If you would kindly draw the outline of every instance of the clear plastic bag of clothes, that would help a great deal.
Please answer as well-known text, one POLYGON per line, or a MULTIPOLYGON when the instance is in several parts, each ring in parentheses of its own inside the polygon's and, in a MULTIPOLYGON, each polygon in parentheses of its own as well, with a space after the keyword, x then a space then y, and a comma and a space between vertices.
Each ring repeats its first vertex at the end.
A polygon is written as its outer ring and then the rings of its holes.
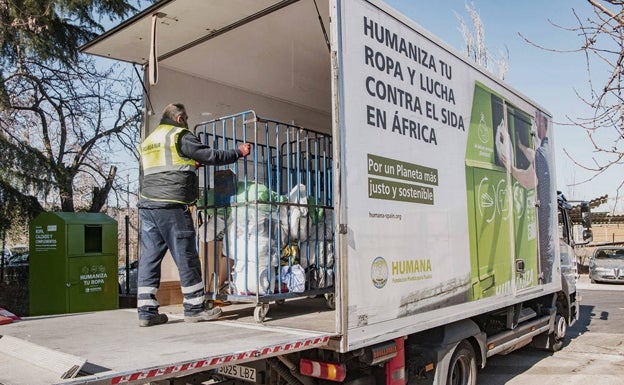
POLYGON ((290 292, 299 293, 303 293, 305 290, 305 280, 306 282, 305 272, 302 266, 298 264, 296 264, 289 266, 281 266, 281 279, 282 283, 285 283, 289 291, 290 292))

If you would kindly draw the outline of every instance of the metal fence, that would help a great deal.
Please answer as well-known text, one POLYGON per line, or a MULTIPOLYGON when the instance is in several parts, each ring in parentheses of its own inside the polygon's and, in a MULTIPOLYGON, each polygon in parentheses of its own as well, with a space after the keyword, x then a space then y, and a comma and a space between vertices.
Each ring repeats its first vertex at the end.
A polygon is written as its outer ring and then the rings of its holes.
POLYGON ((215 149, 232 149, 244 142, 252 143, 252 154, 232 165, 203 167, 200 171, 201 195, 198 206, 203 225, 200 231, 203 244, 204 274, 210 298, 241 302, 252 302, 256 304, 256 319, 262 322, 271 300, 280 303, 289 298, 325 294, 330 304, 333 299, 334 265, 334 236, 332 156, 332 139, 329 135, 287 123, 258 117, 254 111, 247 111, 199 124, 194 130, 204 143, 215 149), (220 271, 225 273, 225 277, 219 277, 220 271))

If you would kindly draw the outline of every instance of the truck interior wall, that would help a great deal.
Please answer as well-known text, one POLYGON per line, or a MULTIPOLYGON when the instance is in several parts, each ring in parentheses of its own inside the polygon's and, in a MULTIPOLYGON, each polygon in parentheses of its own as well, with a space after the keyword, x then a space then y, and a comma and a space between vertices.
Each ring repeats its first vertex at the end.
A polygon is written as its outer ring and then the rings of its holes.
MULTIPOLYGON (((174 102, 181 102, 186 106, 191 125, 247 110, 253 109, 261 116, 283 121, 327 133, 331 132, 331 114, 327 112, 314 110, 256 93, 251 92, 170 69, 162 64, 159 69, 159 82, 153 86, 149 86, 150 99, 146 101, 148 112, 148 126, 144 134, 146 135, 158 126, 164 107, 168 104, 174 102)), ((162 274, 163 283, 171 284, 177 284, 179 280, 179 275, 176 267, 171 258, 167 258, 163 261, 162 274)), ((174 303, 177 299, 182 300, 179 295, 173 297, 171 301, 164 299, 171 297, 168 295, 162 298, 164 305, 174 303)), ((174 285, 170 291, 177 293, 180 289, 174 285)), ((165 286, 163 293, 167 291, 165 286)))
POLYGON ((324 133, 331 133, 331 112, 315 110, 255 92, 245 90, 169 69, 161 64, 160 71, 160 81, 155 85, 150 87, 150 102, 153 113, 149 117, 149 126, 152 131, 158 124, 162 115, 162 111, 168 103, 179 102, 185 104, 189 117, 189 123, 194 124, 253 109, 259 116, 300 126, 324 133))

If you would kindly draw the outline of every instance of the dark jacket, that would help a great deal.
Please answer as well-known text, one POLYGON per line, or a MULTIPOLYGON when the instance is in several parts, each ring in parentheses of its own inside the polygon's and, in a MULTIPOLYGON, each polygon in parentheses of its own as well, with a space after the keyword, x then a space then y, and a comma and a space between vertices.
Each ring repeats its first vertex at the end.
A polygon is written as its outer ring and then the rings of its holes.
MULTIPOLYGON (((138 208, 163 208, 195 203, 198 196, 199 181, 195 171, 169 170, 143 175, 143 161, 140 180, 140 191, 138 208)), ((185 129, 178 134, 174 149, 163 148, 163 151, 175 151, 177 156, 207 165, 224 165, 234 163, 243 155, 238 149, 226 150, 215 150, 204 144, 189 130, 185 129)), ((159 128, 164 125, 171 126, 171 130, 178 130, 181 125, 174 121, 167 119, 162 119, 159 128)))

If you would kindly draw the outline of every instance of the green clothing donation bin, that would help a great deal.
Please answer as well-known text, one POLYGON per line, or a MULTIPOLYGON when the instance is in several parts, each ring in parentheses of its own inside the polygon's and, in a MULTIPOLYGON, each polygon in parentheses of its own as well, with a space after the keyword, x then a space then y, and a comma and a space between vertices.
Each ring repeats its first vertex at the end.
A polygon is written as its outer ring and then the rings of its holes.
POLYGON ((30 224, 30 262, 29 283, 30 315, 58 314, 113 309, 118 308, 118 232, 117 222, 105 214, 99 213, 45 212, 36 217, 30 224))

